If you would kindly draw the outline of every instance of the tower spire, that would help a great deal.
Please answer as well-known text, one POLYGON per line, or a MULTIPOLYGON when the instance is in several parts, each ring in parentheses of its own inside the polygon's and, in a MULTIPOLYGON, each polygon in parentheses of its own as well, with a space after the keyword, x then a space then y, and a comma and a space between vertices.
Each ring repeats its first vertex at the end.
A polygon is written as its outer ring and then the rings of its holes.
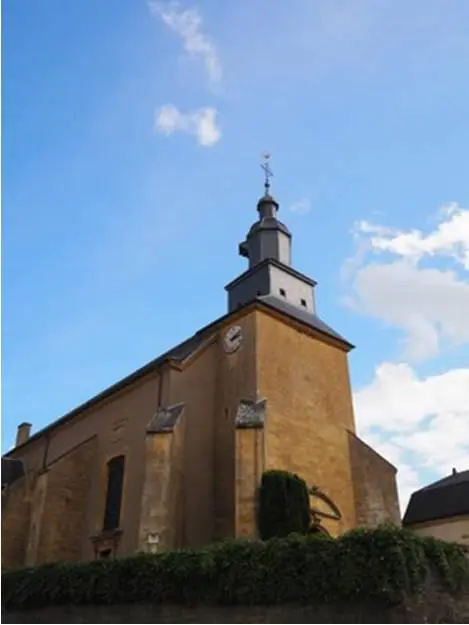
POLYGON ((228 294, 228 308, 230 312, 258 298, 266 298, 282 307, 288 306, 294 310, 299 308, 304 316, 304 309, 314 312, 314 301, 312 289, 316 282, 296 271, 292 266, 292 236, 286 225, 276 217, 280 206, 270 193, 270 185, 273 174, 270 168, 270 153, 262 152, 260 165, 264 175, 264 193, 257 203, 258 219, 251 226, 244 241, 239 244, 239 254, 248 259, 249 268, 226 287, 228 294))
POLYGON ((263 161, 260 165, 264 172, 264 184, 265 196, 269 196, 270 186, 270 178, 274 176, 270 168, 269 162, 270 160, 270 153, 264 151, 261 156, 263 161))
POLYGON ((262 160, 261 167, 264 172, 264 194, 258 202, 257 208, 259 213, 260 219, 271 218, 275 219, 278 209, 278 204, 270 194, 270 179, 274 176, 270 168, 270 152, 263 152, 261 156, 262 160))

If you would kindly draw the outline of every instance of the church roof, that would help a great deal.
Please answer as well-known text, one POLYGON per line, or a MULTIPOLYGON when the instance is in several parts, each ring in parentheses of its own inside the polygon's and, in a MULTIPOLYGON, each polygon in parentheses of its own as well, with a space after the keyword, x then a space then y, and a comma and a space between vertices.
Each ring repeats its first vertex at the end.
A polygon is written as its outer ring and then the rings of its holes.
POLYGON ((276 310, 289 316, 313 328, 318 331, 344 343, 349 349, 353 349, 354 346, 351 344, 342 336, 325 323, 316 315, 303 308, 294 305, 283 299, 281 299, 273 295, 268 295, 264 296, 259 296, 257 300, 276 310))
POLYGON ((279 230, 291 238, 291 234, 289 230, 286 225, 274 217, 265 217, 260 220, 255 222, 251 227, 248 233, 248 237, 253 235, 256 232, 264 230, 279 230))
POLYGON ((280 262, 274 258, 267 258, 247 269, 225 286, 225 290, 228 290, 238 283, 244 280, 250 275, 252 275, 260 270, 267 265, 272 265, 281 269, 285 272, 300 279, 304 282, 314 287, 318 284, 315 280, 291 267, 280 262))
POLYGON ((428 521, 438 520, 461 515, 469 514, 469 470, 459 472, 455 472, 451 475, 435 482, 413 493, 406 510, 403 520, 403 525, 411 525, 428 521))
MULTIPOLYGON (((7 458, 19 448, 41 437, 46 432, 68 422, 80 413, 129 385, 142 376, 155 370, 167 360, 174 360, 178 362, 182 362, 207 340, 218 324, 236 313, 232 312, 217 319, 200 330, 188 339, 170 349, 132 373, 42 429, 31 435, 26 442, 6 453, 2 458, 7 458)), ((315 315, 288 303, 273 296, 262 296, 246 304, 247 307, 257 302, 297 320, 323 334, 341 342, 348 349, 353 349, 352 345, 315 315)))

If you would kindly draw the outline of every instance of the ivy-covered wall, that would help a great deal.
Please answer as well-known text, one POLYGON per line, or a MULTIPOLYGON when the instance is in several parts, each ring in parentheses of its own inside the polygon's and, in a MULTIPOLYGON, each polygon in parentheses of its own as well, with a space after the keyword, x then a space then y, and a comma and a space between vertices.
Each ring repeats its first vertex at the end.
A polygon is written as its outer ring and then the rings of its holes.
MULTIPOLYGON (((2 576, 3 622, 189 622, 187 609, 200 611, 192 614, 192 622, 231 622, 218 616, 229 607, 236 611, 247 610, 245 618, 233 622, 421 622, 402 620, 405 614, 431 609, 452 611, 459 619, 467 608, 469 584, 469 561, 465 552, 455 545, 429 538, 421 538, 404 530, 381 528, 376 530, 355 530, 336 539, 294 535, 282 539, 223 542, 202 550, 184 550, 154 555, 143 554, 127 559, 104 560, 80 564, 57 563, 36 568, 7 571, 2 576), (334 620, 346 606, 355 614, 372 614, 372 620, 334 620), (312 621, 312 609, 329 611, 331 619, 312 621), (128 606, 118 610, 132 620, 116 620, 116 605, 128 606), (256 620, 252 621, 251 609, 246 606, 258 606, 256 620), (264 617, 260 618, 260 606, 272 606, 264 609, 264 617), (173 617, 164 616, 171 605, 173 617), (207 618, 209 613, 218 615, 214 621, 207 618), (136 621, 138 610, 143 610, 147 616, 140 615, 136 621), (171 620, 177 612, 181 620, 171 620), (301 612, 307 620, 298 620, 301 612), (439 597, 436 605, 430 598, 439 597), (18 612, 27 612, 16 618, 18 612), (273 606, 280 608, 272 613, 273 606)), ((442 621, 435 620, 436 612, 428 622, 468 622, 463 620, 451 620, 449 612, 442 621)))

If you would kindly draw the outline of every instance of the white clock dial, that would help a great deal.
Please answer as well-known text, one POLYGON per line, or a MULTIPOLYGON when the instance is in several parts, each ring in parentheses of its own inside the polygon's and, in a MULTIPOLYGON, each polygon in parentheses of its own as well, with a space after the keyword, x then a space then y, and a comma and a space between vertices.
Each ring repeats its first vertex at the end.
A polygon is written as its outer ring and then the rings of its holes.
POLYGON ((238 324, 229 328, 226 332, 223 341, 224 348, 226 352, 231 353, 235 351, 240 347, 243 337, 242 333, 242 329, 238 324))

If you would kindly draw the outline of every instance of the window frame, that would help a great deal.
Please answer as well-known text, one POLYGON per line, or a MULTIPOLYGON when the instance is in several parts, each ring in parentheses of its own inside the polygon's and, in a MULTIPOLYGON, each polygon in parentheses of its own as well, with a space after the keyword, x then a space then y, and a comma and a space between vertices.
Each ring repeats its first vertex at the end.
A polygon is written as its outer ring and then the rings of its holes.
POLYGON ((126 458, 124 454, 120 454, 109 459, 106 465, 106 489, 104 503, 104 508, 102 530, 105 532, 116 530, 120 527, 124 489, 125 470, 126 458))

